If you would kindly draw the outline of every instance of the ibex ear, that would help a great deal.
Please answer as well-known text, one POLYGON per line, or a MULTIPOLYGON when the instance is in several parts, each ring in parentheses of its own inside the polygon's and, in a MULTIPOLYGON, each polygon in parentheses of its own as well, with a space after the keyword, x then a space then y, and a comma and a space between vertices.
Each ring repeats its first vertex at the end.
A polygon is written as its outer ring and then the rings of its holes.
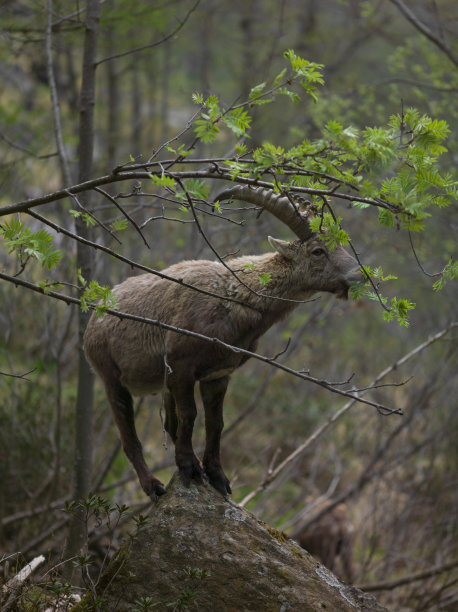
POLYGON ((293 247, 290 242, 285 241, 268 236, 267 238, 270 245, 286 259, 291 261, 295 255, 295 251, 293 247))

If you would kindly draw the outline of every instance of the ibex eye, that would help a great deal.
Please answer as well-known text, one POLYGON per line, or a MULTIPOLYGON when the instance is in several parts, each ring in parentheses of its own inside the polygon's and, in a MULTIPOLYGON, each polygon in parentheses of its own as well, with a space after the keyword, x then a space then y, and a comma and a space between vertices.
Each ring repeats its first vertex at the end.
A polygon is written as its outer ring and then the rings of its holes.
POLYGON ((316 256, 320 256, 324 254, 325 253, 324 249, 318 247, 312 250, 312 255, 316 256))

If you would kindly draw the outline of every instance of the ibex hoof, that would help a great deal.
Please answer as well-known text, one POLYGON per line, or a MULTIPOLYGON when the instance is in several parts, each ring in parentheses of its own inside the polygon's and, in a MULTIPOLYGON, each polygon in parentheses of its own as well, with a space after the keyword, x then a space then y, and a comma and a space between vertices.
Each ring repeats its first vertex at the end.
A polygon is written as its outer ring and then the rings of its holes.
POLYGON ((211 485, 225 497, 226 497, 232 493, 229 481, 223 473, 217 475, 211 476, 207 473, 207 477, 211 485))
POLYGON ((151 492, 147 493, 148 497, 149 496, 153 503, 157 502, 160 496, 164 495, 166 491, 166 490, 163 484, 158 481, 154 484, 152 489, 151 492))

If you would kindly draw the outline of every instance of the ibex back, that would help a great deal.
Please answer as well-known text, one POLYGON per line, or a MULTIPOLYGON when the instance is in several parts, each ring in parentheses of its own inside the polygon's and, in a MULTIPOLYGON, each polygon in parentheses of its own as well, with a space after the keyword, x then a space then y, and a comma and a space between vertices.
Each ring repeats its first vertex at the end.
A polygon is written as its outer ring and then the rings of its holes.
MULTIPOLYGON (((143 395, 158 392, 165 386, 165 428, 175 445, 176 463, 186 483, 193 479, 201 481, 204 474, 213 486, 224 495, 231 492, 230 484, 222 468, 220 458, 220 439, 223 426, 223 402, 231 373, 246 361, 246 357, 219 345, 171 331, 165 331, 152 325, 106 315, 102 319, 93 315, 86 329, 84 340, 86 355, 102 380, 120 433, 124 451, 136 470, 143 490, 153 499, 165 492, 163 485, 148 469, 135 428, 132 395, 143 395), (206 443, 202 464, 193 452, 192 435, 196 411, 194 388, 198 381, 205 412, 206 443)), ((302 219, 302 229, 292 228, 301 238, 291 243, 269 238, 273 253, 235 258, 224 264, 210 261, 184 261, 163 271, 168 276, 178 279, 182 284, 147 274, 129 278, 113 289, 120 311, 161 321, 175 327, 192 331, 253 352, 259 337, 300 303, 319 291, 328 291, 346 299, 351 283, 362 280, 362 275, 355 259, 341 247, 329 251, 320 238, 310 232, 306 218, 296 210, 296 217, 302 219), (220 297, 214 297, 198 292, 184 284, 203 289, 220 297), (262 273, 268 273, 270 279, 266 286, 261 283, 262 273)), ((295 206, 290 201, 269 192, 243 189, 230 192, 231 197, 253 202, 264 207, 287 223, 279 211, 295 206)))

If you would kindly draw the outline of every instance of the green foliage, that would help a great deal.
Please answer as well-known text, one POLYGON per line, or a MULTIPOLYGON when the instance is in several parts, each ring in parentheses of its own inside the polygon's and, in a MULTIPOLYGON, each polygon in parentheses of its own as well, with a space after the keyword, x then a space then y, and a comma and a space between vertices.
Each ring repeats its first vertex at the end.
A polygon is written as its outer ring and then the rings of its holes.
POLYGON ((304 59, 299 56, 291 49, 290 49, 283 54, 289 61, 296 78, 303 89, 312 97, 316 103, 318 99, 316 93, 316 84, 324 85, 324 80, 322 76, 322 70, 325 66, 304 59))
POLYGON ((330 213, 326 212, 321 216, 317 216, 311 220, 310 224, 313 231, 319 233, 320 238, 324 241, 328 248, 332 251, 339 245, 348 245, 350 241, 349 235, 341 228, 340 224, 342 220, 341 217, 334 219, 330 213))
POLYGON ((10 222, 6 221, 0 226, 0 234, 3 238, 9 254, 15 253, 22 266, 26 265, 30 258, 34 258, 39 261, 43 267, 49 270, 56 267, 62 258, 62 254, 59 250, 54 249, 53 238, 45 229, 41 229, 35 232, 18 219, 12 219, 10 222))
POLYGON ((442 271, 439 279, 433 284, 433 288, 435 291, 439 291, 443 289, 445 285, 447 280, 458 280, 458 261, 453 262, 451 258, 450 260, 446 265, 442 271))
POLYGON ((161 176, 150 174, 149 175, 155 185, 170 189, 175 190, 175 182, 174 178, 167 175, 163 174, 161 176))
POLYGON ((122 231, 128 228, 128 223, 127 218, 123 217, 116 220, 111 224, 111 228, 115 231, 122 231))
POLYGON ((227 126, 235 135, 238 138, 245 136, 247 131, 250 127, 251 122, 251 118, 246 111, 241 108, 236 108, 224 114, 223 119, 224 122, 227 126))
MULTIPOLYGON (((273 101, 272 98, 266 98, 265 88, 266 86, 266 82, 263 82, 254 87, 250 91, 249 96, 249 100, 252 105, 260 105, 267 104, 273 101)), ((286 73, 286 68, 283 72, 282 79, 285 71, 286 73)))
POLYGON ((107 309, 116 309, 116 299, 110 287, 101 285, 95 280, 93 280, 88 283, 83 277, 79 268, 78 271, 78 277, 79 281, 84 288, 84 290, 80 298, 81 302, 81 308, 83 312, 87 312, 91 306, 93 307, 98 317, 100 317, 107 313, 107 309))
POLYGON ((139 533, 142 528, 148 523, 149 519, 148 517, 141 514, 132 517, 132 520, 135 526, 135 529, 130 534, 131 537, 136 537, 139 533))
POLYGON ((383 313, 383 317, 385 321, 389 322, 396 319, 399 324, 404 327, 408 327, 409 323, 409 312, 415 308, 415 303, 405 298, 392 297, 391 301, 380 293, 379 289, 380 283, 392 280, 397 280, 397 276, 390 274, 385 275, 381 267, 372 268, 369 266, 364 266, 363 271, 366 277, 372 279, 373 283, 359 284, 353 285, 350 289, 350 294, 352 298, 356 300, 365 297, 372 300, 381 302, 385 309, 383 313))
POLYGON ((256 168, 258 171, 275 167, 275 166, 283 163, 285 159, 285 150, 280 146, 276 146, 266 141, 261 147, 256 149, 253 153, 253 158, 257 165, 256 168))
POLYGON ((80 218, 83 220, 87 227, 94 226, 98 223, 97 222, 93 216, 86 212, 78 211, 70 208, 69 213, 75 218, 80 218))
MULTIPOLYGON (((210 191, 210 186, 203 181, 196 179, 186 179, 183 184, 188 195, 195 199, 206 201, 209 197, 210 191)), ((181 196, 185 194, 178 194, 176 195, 181 196)))
POLYGON ((158 602, 154 602, 153 597, 142 597, 134 601, 134 606, 130 612, 147 612, 150 610, 152 610, 161 604, 158 602))
POLYGON ((404 298, 399 299, 394 296, 391 300, 390 309, 384 312, 383 316, 385 321, 392 321, 395 317, 401 326, 407 327, 409 324, 408 315, 409 311, 415 308, 415 304, 404 298))

